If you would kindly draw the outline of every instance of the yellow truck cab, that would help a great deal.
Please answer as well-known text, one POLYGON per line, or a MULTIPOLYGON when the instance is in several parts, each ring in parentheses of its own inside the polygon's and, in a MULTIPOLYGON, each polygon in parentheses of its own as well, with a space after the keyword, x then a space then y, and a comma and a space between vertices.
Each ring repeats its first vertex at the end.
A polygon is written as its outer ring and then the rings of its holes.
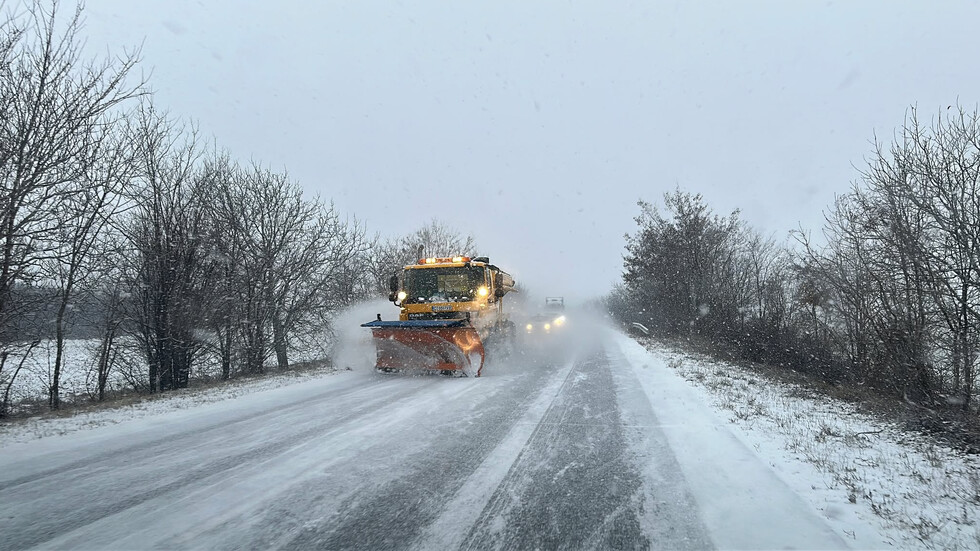
POLYGON ((421 259, 418 264, 405 266, 399 281, 393 280, 391 300, 401 307, 400 321, 423 319, 459 319, 468 318, 472 320, 493 317, 487 315, 490 311, 499 309, 503 295, 514 288, 513 278, 495 266, 491 265, 486 257, 473 258, 459 256, 455 257, 421 259))

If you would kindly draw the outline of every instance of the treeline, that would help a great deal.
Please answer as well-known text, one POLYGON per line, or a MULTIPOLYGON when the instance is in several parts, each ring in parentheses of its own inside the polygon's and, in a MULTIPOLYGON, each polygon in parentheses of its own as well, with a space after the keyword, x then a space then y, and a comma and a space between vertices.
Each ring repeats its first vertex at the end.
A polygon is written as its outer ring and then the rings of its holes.
POLYGON ((913 109, 892 144, 877 144, 873 156, 850 192, 842 196, 825 213, 826 222, 818 238, 800 230, 791 243, 780 243, 748 227, 736 212, 726 216, 715 215, 700 196, 678 190, 665 196, 662 206, 641 202, 636 233, 627 238, 623 282, 608 298, 609 309, 623 321, 644 323, 660 335, 693 337, 742 359, 782 366, 816 375, 830 382, 866 386, 918 405, 956 407, 971 411, 977 389, 976 360, 980 330, 980 115, 960 108, 942 112, 926 126, 913 109))
POLYGON ((447 247, 454 255, 474 244, 435 222, 402 239, 370 238, 364 225, 337 212, 332 203, 306 197, 288 175, 256 163, 240 164, 226 152, 200 138, 194 128, 155 107, 145 81, 137 78, 138 50, 89 60, 82 52, 81 8, 61 14, 59 2, 31 1, 0 15, 0 394, 0 417, 8 413, 14 384, 30 356, 44 339, 54 337, 56 351, 48 378, 48 405, 60 407, 65 341, 72 327, 82 326, 101 343, 93 362, 94 398, 104 399, 114 369, 126 361, 128 384, 140 391, 155 392, 185 387, 196 365, 206 359, 219 362, 222 378, 261 372, 270 364, 286 369, 291 351, 326 333, 333 313, 354 301, 384 293, 387 276, 423 244, 434 254, 447 247))

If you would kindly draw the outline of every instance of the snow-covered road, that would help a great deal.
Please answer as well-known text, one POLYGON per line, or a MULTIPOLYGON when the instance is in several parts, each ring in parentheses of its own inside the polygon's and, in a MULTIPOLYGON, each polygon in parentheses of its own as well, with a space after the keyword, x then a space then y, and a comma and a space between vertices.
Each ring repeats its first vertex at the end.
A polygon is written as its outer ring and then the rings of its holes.
POLYGON ((159 416, 10 446, 0 451, 0 548, 323 548, 522 549, 545 548, 847 548, 833 526, 778 478, 769 466, 691 399, 682 382, 633 341, 613 331, 597 328, 560 345, 488 366, 482 379, 382 375, 359 370, 159 416))

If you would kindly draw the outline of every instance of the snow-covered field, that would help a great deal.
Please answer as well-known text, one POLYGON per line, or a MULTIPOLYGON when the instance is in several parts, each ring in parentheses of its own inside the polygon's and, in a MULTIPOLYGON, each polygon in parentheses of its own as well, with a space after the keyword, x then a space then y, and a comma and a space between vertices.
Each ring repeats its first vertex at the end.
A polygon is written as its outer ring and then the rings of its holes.
MULTIPOLYGON (((13 347, 2 376, 4 387, 16 364, 23 361, 23 365, 11 388, 11 403, 15 405, 25 401, 45 401, 51 383, 56 350, 54 340, 43 340, 30 351, 25 359, 26 345, 13 347)), ((65 347, 60 385, 62 398, 69 401, 77 397, 86 397, 94 394, 98 385, 94 369, 98 339, 71 339, 65 341, 65 347)), ((110 377, 109 390, 121 388, 127 384, 120 370, 116 370, 110 377)))
MULTIPOLYGON (((334 366, 272 375, 257 379, 238 380, 212 388, 191 388, 143 398, 122 406, 112 406, 108 409, 77 412, 68 417, 37 416, 0 425, 0 448, 11 444, 50 436, 67 434, 88 428, 116 424, 127 420, 151 417, 165 412, 233 399, 242 396, 294 384, 300 384, 317 379, 335 370, 370 370, 374 360, 374 351, 369 332, 358 324, 370 320, 380 311, 390 316, 391 303, 384 301, 371 301, 357 305, 339 313, 334 322, 336 333, 328 340, 336 345, 331 352, 334 366)), ((91 368, 98 340, 66 340, 66 358, 62 381, 63 396, 87 396, 92 391, 91 368)), ((44 341, 33 352, 15 383, 12 395, 20 399, 44 399, 54 359, 53 341, 44 341)), ((220 373, 217 362, 202 362, 196 376, 216 378, 220 373)), ((327 354, 323 349, 312 347, 305 354, 297 353, 294 357, 299 361, 327 354)), ((122 371, 118 370, 112 373, 113 388, 125 387, 128 383, 122 371)))
MULTIPOLYGON (((643 366, 641 380, 651 395, 692 393, 749 448, 765 461, 793 490, 821 512, 858 548, 980 549, 980 460, 858 412, 851 404, 823 397, 817 398, 799 388, 766 380, 744 369, 704 357, 668 350, 649 342, 645 351, 639 344, 626 345, 633 366, 643 366)), ((686 430, 674 450, 685 448, 692 433, 686 430)), ((719 453, 731 453, 722 445, 719 453)))
MULTIPOLYGON (((601 331, 618 395, 621 422, 648 492, 645 527, 658 524, 650 503, 659 503, 655 454, 672 453, 712 543, 719 548, 756 548, 812 547, 980 549, 980 477, 977 460, 854 411, 848 404, 812 396, 789 385, 775 384, 740 368, 638 342, 616 331, 601 331), (660 431, 665 436, 669 452, 652 440, 660 431), (778 526, 760 526, 760 518, 771 514, 778 526)), ((319 388, 365 382, 364 393, 384 404, 393 388, 412 386, 430 400, 416 407, 441 411, 459 391, 493 387, 505 397, 507 375, 460 382, 387 379, 349 372, 371 369, 370 338, 354 322, 373 317, 371 304, 351 313, 337 339, 346 344, 337 357, 337 377, 327 370, 245 381, 212 389, 190 389, 114 409, 88 412, 65 418, 36 418, 0 426, 0 446, 23 455, 34 447, 48 451, 77 444, 85 429, 100 426, 125 435, 159 416, 217 415, 226 408, 247 409, 247 403, 274 404, 286 393, 306 395, 319 388)), ((557 394, 594 376, 587 366, 578 366, 574 380, 562 384, 567 367, 555 371, 560 376, 542 390, 526 415, 483 464, 499 462, 495 469, 504 475, 542 428, 545 407, 557 394)), ((495 492, 480 466, 454 498, 480 510, 480 498, 495 492)), ((456 525, 458 513, 433 523, 427 531, 457 536, 445 523, 456 525)), ((367 451, 380 444, 359 433, 367 451)), ((384 417, 394 425, 415 413, 384 417)))
MULTIPOLYGON (((19 404, 35 402, 46 402, 53 375, 56 351, 55 340, 41 340, 24 358, 26 345, 12 348, 6 365, 0 376, 0 390, 5 389, 14 366, 23 360, 23 366, 11 386, 10 399, 13 409, 17 410, 19 404)), ((97 395, 97 375, 95 370, 100 344, 100 339, 67 339, 65 343, 63 366, 60 379, 61 398, 64 402, 86 401, 97 395)), ((137 385, 144 388, 147 383, 146 366, 142 351, 138 349, 132 339, 124 337, 116 342, 117 357, 109 377, 107 391, 111 392, 123 389, 130 389, 137 385)), ((296 363, 320 360, 327 356, 327 350, 338 338, 325 333, 295 344, 289 355, 290 363, 296 363)), ((221 375, 220 359, 215 351, 204 350, 195 361, 191 378, 199 383, 218 379, 221 375)))

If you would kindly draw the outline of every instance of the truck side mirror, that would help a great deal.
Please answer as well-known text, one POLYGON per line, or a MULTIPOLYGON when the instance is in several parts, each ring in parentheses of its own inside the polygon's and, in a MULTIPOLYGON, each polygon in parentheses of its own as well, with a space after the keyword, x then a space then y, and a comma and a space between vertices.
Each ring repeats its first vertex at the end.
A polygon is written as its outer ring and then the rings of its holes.
POLYGON ((389 300, 393 302, 397 301, 397 295, 399 288, 399 283, 397 273, 389 278, 389 300))

